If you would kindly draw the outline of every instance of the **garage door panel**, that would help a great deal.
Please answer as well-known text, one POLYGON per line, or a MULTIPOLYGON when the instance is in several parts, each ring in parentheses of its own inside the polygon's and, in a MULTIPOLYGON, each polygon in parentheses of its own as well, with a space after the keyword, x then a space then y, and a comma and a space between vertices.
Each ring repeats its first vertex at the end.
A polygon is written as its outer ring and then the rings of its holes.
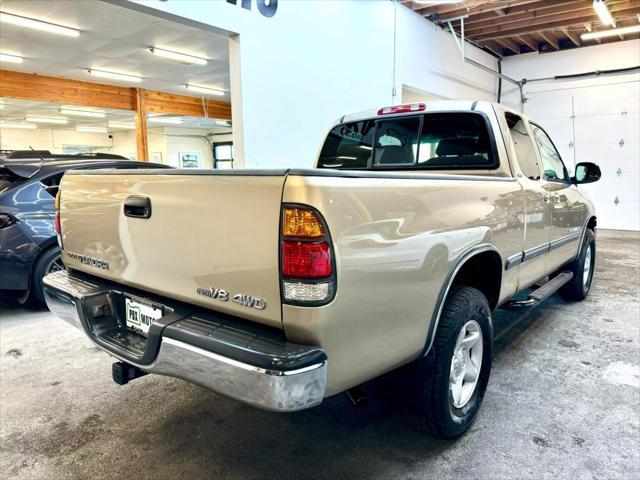
POLYGON ((634 80, 627 76, 628 80, 607 85, 598 85, 575 90, 573 95, 574 99, 574 107, 576 116, 590 115, 615 114, 619 114, 625 111, 630 112, 639 110, 640 100, 640 84, 638 84, 639 76, 634 80))
POLYGON ((626 143, 638 142, 640 138, 640 113, 630 113, 626 115, 597 115, 580 117, 576 117, 575 122, 575 143, 605 143, 618 144, 621 138, 626 143))
POLYGON ((598 221, 598 227, 608 229, 631 230, 640 230, 640 216, 638 213, 640 210, 640 202, 636 201, 620 201, 617 205, 612 202, 596 205, 596 213, 598 221))
POLYGON ((626 143, 622 148, 618 145, 602 144, 576 144, 576 162, 592 162, 598 164, 603 172, 615 172, 619 167, 624 172, 638 172, 640 169, 640 143, 626 143))

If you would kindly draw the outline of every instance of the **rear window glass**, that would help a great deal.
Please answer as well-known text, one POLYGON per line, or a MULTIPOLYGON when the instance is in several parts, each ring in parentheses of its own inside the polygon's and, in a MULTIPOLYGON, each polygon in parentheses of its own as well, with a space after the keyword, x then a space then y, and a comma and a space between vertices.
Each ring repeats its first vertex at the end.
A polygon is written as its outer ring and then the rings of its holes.
POLYGON ((21 181, 22 179, 6 169, 0 167, 0 194, 7 190, 14 185, 21 181))
POLYGON ((357 122, 349 123, 337 126, 331 130, 325 142, 320 155, 320 165, 325 168, 339 168, 350 169, 367 168, 371 157, 372 151, 374 128, 375 124, 373 120, 368 120, 357 122))
POLYGON ((488 124, 483 116, 476 113, 464 112, 460 113, 436 113, 417 116, 362 121, 337 126, 330 133, 321 152, 319 163, 320 168, 355 169, 396 169, 400 168, 429 169, 485 169, 496 168, 498 164, 491 139, 488 124))

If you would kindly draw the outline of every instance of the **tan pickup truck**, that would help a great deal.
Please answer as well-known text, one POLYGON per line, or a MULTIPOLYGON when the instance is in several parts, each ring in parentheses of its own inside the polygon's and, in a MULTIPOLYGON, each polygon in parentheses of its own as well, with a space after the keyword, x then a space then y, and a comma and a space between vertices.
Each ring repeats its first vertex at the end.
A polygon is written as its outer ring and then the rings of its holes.
POLYGON ((592 204, 577 186, 600 178, 600 168, 590 163, 577 164, 571 178, 546 131, 523 115, 490 102, 453 101, 403 105, 342 117, 329 131, 314 169, 209 171, 201 170, 76 171, 65 174, 60 190, 58 228, 66 270, 45 277, 47 304, 58 316, 79 328, 99 347, 118 360, 113 366, 114 379, 122 384, 147 372, 179 377, 254 406, 274 411, 293 411, 316 406, 326 397, 347 391, 384 374, 383 389, 403 401, 416 427, 446 439, 459 436, 469 427, 481 403, 488 382, 492 357, 492 311, 499 307, 530 307, 558 290, 569 300, 581 300, 588 294, 594 270, 596 221, 592 204))

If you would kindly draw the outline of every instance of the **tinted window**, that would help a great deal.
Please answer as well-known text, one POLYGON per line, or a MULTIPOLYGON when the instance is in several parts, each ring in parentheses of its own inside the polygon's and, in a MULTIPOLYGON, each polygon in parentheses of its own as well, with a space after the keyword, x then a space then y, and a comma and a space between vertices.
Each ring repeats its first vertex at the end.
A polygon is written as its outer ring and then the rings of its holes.
POLYGON ((497 166, 488 130, 483 117, 476 114, 433 114, 424 116, 419 152, 419 159, 418 163, 421 168, 459 169, 489 168, 497 166))
POLYGON ((23 180, 17 176, 8 170, 0 167, 0 193, 1 193, 8 189, 19 182, 23 180))
POLYGON ((372 153, 373 138, 374 130, 374 122, 370 120, 339 125, 332 129, 327 138, 321 152, 319 162, 319 167, 349 169, 366 168, 372 153))
POLYGON ((376 131, 376 139, 374 153, 374 165, 379 166, 410 166, 416 163, 420 125, 420 117, 409 117, 377 122, 376 131))
POLYGON ((538 146, 539 151, 543 166, 544 173, 546 180, 568 181, 566 170, 559 154, 555 148, 551 140, 546 133, 539 127, 533 126, 534 137, 538 146))
POLYGON ((53 197, 57 195, 64 171, 56 174, 46 177, 40 180, 40 184, 41 183, 45 191, 53 197))
POLYGON ((539 165, 533 142, 528 132, 525 124, 520 116, 507 112, 505 115, 516 155, 517 162, 523 174, 531 180, 540 180, 541 171, 539 165))
POLYGON ((498 166, 487 124, 483 116, 476 113, 436 113, 417 116, 362 121, 337 126, 330 133, 320 154, 319 167, 344 169, 361 168, 383 169, 404 168, 431 169, 473 169, 494 168, 498 166), (373 161, 369 162, 373 153, 373 161))

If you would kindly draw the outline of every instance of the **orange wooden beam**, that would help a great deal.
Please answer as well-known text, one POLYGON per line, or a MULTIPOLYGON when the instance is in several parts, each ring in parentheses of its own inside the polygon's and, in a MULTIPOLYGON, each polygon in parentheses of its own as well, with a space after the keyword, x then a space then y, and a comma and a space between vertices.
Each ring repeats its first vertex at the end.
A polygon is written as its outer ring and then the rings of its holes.
POLYGON ((44 101, 82 106, 128 110, 137 111, 137 91, 144 99, 144 112, 151 113, 219 118, 227 120, 231 119, 231 108, 230 103, 218 100, 209 100, 196 97, 173 94, 148 90, 131 88, 25 73, 4 70, 0 70, 0 96, 4 97, 44 101))
POLYGON ((145 98, 142 89, 135 89, 136 97, 135 124, 136 122, 136 138, 137 160, 142 161, 148 161, 149 158, 148 153, 148 143, 147 120, 147 115, 145 109, 145 98))

